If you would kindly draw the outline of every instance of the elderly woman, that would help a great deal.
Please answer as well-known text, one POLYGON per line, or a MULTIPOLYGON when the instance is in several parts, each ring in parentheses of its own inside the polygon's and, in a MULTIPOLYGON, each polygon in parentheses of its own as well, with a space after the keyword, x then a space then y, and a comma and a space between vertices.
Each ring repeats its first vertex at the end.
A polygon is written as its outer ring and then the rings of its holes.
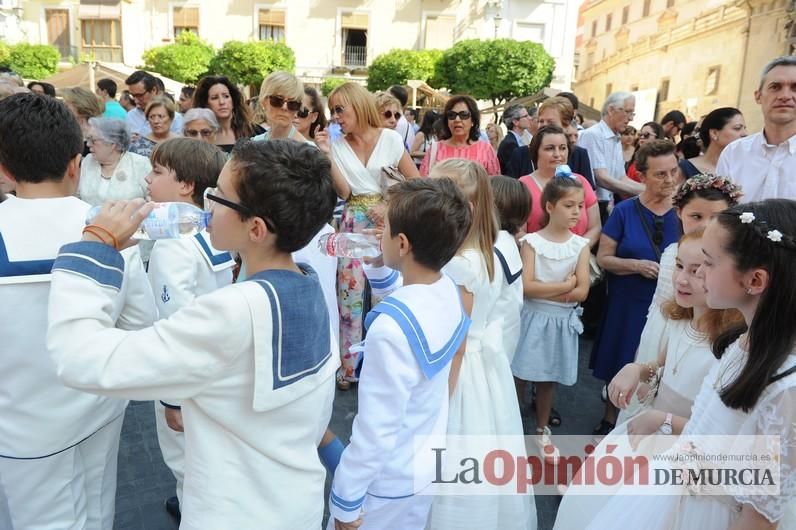
POLYGON ((151 132, 144 136, 137 137, 131 144, 128 150, 132 153, 138 154, 149 158, 158 143, 179 136, 171 131, 171 127, 176 113, 176 106, 167 96, 154 96, 147 105, 145 111, 145 116, 150 126, 151 132))
POLYGON ((301 109, 296 113, 296 117, 293 120, 293 124, 297 131, 305 138, 314 140, 316 131, 326 129, 327 121, 324 111, 323 105, 319 92, 314 88, 305 86, 301 109))
MULTIPOLYGON (((331 143, 327 129, 316 133, 316 140, 319 148, 330 156, 335 189, 339 197, 347 200, 342 216, 340 232, 358 232, 376 226, 372 216, 372 208, 383 203, 380 184, 381 168, 387 166, 397 166, 399 171, 408 178, 418 177, 417 170, 407 151, 399 134, 383 127, 373 96, 357 83, 348 82, 338 87, 330 94, 328 102, 333 116, 344 134, 331 143)), ((347 389, 357 380, 355 373, 361 354, 349 351, 350 347, 362 340, 362 323, 365 304, 364 296, 366 281, 359 259, 338 259, 338 299, 341 323, 340 336, 342 367, 338 377, 338 388, 347 389)))
POLYGON ((293 121, 301 108, 304 95, 303 83, 291 73, 279 71, 272 73, 264 79, 261 88, 259 100, 265 113, 269 129, 252 139, 258 141, 267 141, 273 139, 290 139, 298 141, 311 143, 293 126, 293 121))
POLYGON ((84 142, 84 147, 83 156, 86 157, 91 152, 86 141, 89 135, 89 119, 99 117, 104 113, 104 105, 94 93, 88 90, 79 87, 62 89, 61 96, 67 107, 76 118, 83 132, 84 142))
MULTIPOLYGON (((607 273, 607 298, 606 309, 592 351, 591 367, 596 378, 610 382, 624 365, 634 360, 650 303, 654 295, 662 251, 669 245, 678 241, 680 234, 680 224, 672 203, 672 196, 679 182, 679 169, 674 144, 667 140, 655 140, 644 145, 637 153, 636 164, 645 190, 637 197, 620 202, 614 209, 606 224, 601 237, 597 258, 599 264, 607 273)), ((601 421, 594 430, 594 435, 604 435, 614 428, 618 410, 608 401, 601 421)))
POLYGON ((475 101, 470 96, 458 95, 450 98, 444 107, 442 129, 438 142, 434 144, 424 158, 420 168, 420 175, 427 176, 436 163, 451 158, 464 158, 481 164, 487 171, 489 175, 500 175, 500 166, 495 151, 489 143, 480 140, 480 114, 475 101))
MULTIPOLYGON (((538 110, 538 118, 539 128, 550 125, 562 128, 566 132, 572 125, 575 115, 571 102, 565 97, 553 97, 544 101, 538 110)), ((595 184, 589 156, 586 149, 575 144, 570 137, 570 149, 567 163, 574 173, 584 176, 589 183, 591 188, 595 190, 595 184)), ((526 149, 517 149, 513 152, 508 165, 509 176, 516 178, 532 173, 535 168, 531 159, 530 148, 526 149)), ((577 140, 577 133, 574 138, 577 140)))
POLYGON ((382 127, 389 129, 395 130, 401 115, 400 109, 401 109, 400 103, 397 98, 390 93, 381 91, 374 94, 377 108, 381 119, 382 127))
POLYGON ((207 143, 215 145, 216 140, 216 136, 219 130, 219 124, 214 114, 211 110, 203 108, 191 108, 183 116, 183 135, 190 138, 199 139, 207 143))
POLYGON ((250 109, 237 86, 224 76, 206 76, 199 81, 193 96, 193 108, 207 108, 213 111, 220 126, 215 144, 226 153, 230 153, 236 141, 241 138, 249 138, 264 132, 263 128, 253 123, 250 109))
POLYGON ((91 153, 82 161, 78 195, 81 199, 92 205, 100 205, 109 200, 126 200, 146 197, 147 189, 145 178, 152 169, 148 158, 128 151, 130 143, 130 134, 125 121, 107 118, 90 118, 87 140, 91 153))
POLYGON ((704 117, 698 133, 705 153, 679 162, 683 179, 699 174, 715 174, 719 157, 724 148, 731 142, 739 138, 747 136, 747 132, 744 118, 739 109, 730 107, 724 107, 713 110, 704 117))
MULTIPOLYGON (((545 186, 555 175, 556 168, 560 165, 566 164, 572 147, 569 139, 561 127, 553 125, 548 125, 540 128, 534 136, 529 147, 532 165, 536 168, 531 174, 523 176, 519 180, 528 188, 531 198, 531 212, 527 222, 526 229, 529 234, 541 230, 544 214, 544 209, 541 202, 541 197, 545 186)), ((589 239, 590 246, 594 247, 600 238, 601 226, 599 210, 596 195, 588 180, 576 172, 572 174, 580 181, 584 189, 584 206, 580 213, 579 222, 570 230, 575 234, 589 239)))

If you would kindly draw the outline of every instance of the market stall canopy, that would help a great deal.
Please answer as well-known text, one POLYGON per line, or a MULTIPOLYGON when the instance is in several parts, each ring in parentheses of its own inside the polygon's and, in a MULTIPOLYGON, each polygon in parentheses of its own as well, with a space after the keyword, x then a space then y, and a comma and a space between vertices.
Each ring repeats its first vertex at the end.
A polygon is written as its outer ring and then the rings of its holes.
MULTIPOLYGON (((503 104, 480 109, 483 115, 497 113, 502 115, 502 113, 506 107, 517 104, 526 107, 537 107, 545 100, 551 97, 555 97, 560 91, 548 87, 533 95, 516 98, 503 104)), ((587 105, 580 101, 579 104, 578 113, 582 115, 587 119, 591 119, 597 121, 601 119, 601 111, 587 105)))
MULTIPOLYGON (((108 63, 94 62, 92 63, 82 63, 70 69, 58 73, 42 81, 52 84, 57 89, 73 87, 80 87, 94 92, 97 79, 110 78, 117 83, 119 91, 126 89, 125 81, 136 69, 120 63, 108 63)), ((156 73, 150 72, 164 82, 166 91, 176 96, 181 90, 183 83, 167 78, 156 73)))

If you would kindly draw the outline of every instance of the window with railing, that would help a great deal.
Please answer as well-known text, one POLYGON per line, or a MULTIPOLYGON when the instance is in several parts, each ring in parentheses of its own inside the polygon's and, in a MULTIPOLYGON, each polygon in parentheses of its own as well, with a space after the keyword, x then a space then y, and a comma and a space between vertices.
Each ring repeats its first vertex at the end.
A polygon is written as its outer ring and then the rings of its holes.
POLYGON ((284 10, 270 9, 260 9, 258 16, 258 36, 260 40, 266 40, 280 42, 285 42, 285 14, 284 10))
POLYGON ((120 19, 81 19, 81 38, 82 42, 81 53, 92 56, 94 60, 108 62, 123 62, 122 51, 122 47, 121 24, 120 19))
POLYGON ((342 58, 343 66, 352 67, 365 67, 367 64, 367 46, 368 14, 346 14, 342 16, 342 38, 343 56, 342 58))

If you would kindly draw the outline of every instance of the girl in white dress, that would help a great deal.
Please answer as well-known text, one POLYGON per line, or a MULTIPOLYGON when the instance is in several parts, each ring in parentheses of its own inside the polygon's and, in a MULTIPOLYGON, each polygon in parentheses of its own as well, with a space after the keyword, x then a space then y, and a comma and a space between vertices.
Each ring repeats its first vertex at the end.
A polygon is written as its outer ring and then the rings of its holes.
POLYGON ((579 317, 580 309, 578 303, 586 299, 589 289, 589 239, 571 233, 571 229, 577 224, 584 206, 584 189, 579 179, 561 174, 551 179, 544 187, 541 199, 544 211, 541 230, 523 237, 520 252, 522 257, 524 302, 521 317, 520 339, 512 363, 512 371, 515 378, 518 401, 522 400, 526 381, 536 382, 536 398, 537 442, 541 451, 555 461, 555 450, 550 439, 551 433, 548 425, 556 382, 569 386, 577 381, 578 351, 578 336, 584 330, 579 317))
MULTIPOLYGON (((681 221, 684 234, 703 229, 713 215, 737 203, 742 195, 741 187, 732 183, 728 178, 709 174, 700 174, 692 177, 682 183, 671 200, 681 221)), ((669 319, 665 318, 661 310, 662 305, 673 298, 672 276, 675 271, 675 257, 677 253, 678 243, 673 243, 666 248, 662 255, 656 289, 648 311, 647 320, 642 333, 636 357, 636 363, 655 362, 664 348, 668 334, 667 326, 669 319)), ((642 408, 638 400, 634 398, 627 407, 621 410, 617 422, 622 424, 639 412, 642 408)))
MULTIPOLYGON (((715 446, 697 435, 723 435, 732 437, 734 445, 744 443, 743 435, 774 435, 780 438, 779 453, 772 464, 779 466, 779 495, 763 495, 753 487, 719 487, 722 495, 703 495, 688 486, 665 486, 674 495, 615 497, 608 502, 587 528, 593 530, 638 528, 651 529, 747 530, 776 528, 796 498, 796 328, 793 324, 793 307, 796 300, 796 201, 772 199, 767 201, 737 205, 719 214, 707 227, 702 242, 704 261, 701 271, 704 275, 708 306, 715 308, 737 308, 743 315, 746 325, 732 330, 718 339, 712 348, 722 357, 704 380, 687 424, 682 418, 673 418, 672 427, 674 433, 682 432, 677 447, 691 443, 696 451, 716 455, 728 450, 726 446, 715 446)), ((648 433, 658 429, 663 422, 661 417, 657 426, 648 421, 645 426, 648 433)))
MULTIPOLYGON (((672 281, 674 297, 662 305, 661 314, 666 318, 668 333, 664 340, 663 350, 654 363, 631 363, 622 368, 608 386, 609 396, 619 409, 627 408, 628 399, 643 381, 657 380, 657 388, 648 391, 645 411, 629 421, 618 425, 608 437, 604 438, 593 454, 604 455, 608 444, 619 446, 611 452, 621 457, 634 451, 629 447, 628 437, 646 422, 656 422, 661 411, 683 418, 690 417, 692 404, 706 375, 718 361, 711 351, 711 342, 724 332, 742 322, 742 315, 736 310, 714 310, 707 307, 704 283, 698 272, 703 260, 701 243, 703 228, 684 235, 679 242, 672 281)), ((586 527, 605 503, 605 497, 584 494, 589 486, 581 485, 583 476, 575 476, 559 507, 555 530, 580 530, 586 527)), ((606 495, 614 492, 602 486, 606 495)))
MULTIPOLYGON (((459 352, 452 362, 450 381, 451 392, 447 436, 472 435, 513 436, 519 443, 508 448, 516 456, 524 454, 522 439, 524 433, 517 400, 513 389, 510 365, 502 347, 502 318, 495 309, 503 279, 503 269, 495 263, 493 248, 498 226, 489 178, 482 165, 463 159, 449 159, 435 165, 430 177, 435 178, 452 178, 472 204, 473 222, 469 233, 460 251, 443 270, 460 286, 463 305, 470 315, 471 323, 463 353, 459 352)), ((434 500, 428 526, 432 530, 479 530, 490 529, 513 530, 536 530, 537 522, 533 495, 492 495, 470 496, 437 495, 434 500)), ((449 457, 445 465, 457 466, 449 457)))

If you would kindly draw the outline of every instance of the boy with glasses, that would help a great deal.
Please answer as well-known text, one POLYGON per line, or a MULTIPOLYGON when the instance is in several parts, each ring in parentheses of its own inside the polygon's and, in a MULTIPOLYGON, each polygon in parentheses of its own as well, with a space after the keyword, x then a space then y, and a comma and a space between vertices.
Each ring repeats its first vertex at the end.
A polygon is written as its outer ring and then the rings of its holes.
POLYGON ((48 337, 57 371, 65 383, 88 392, 145 399, 182 399, 185 432, 186 460, 181 529, 234 528, 319 528, 322 520, 325 472, 316 451, 331 416, 338 356, 321 287, 312 268, 294 262, 290 253, 306 245, 331 216, 336 201, 328 159, 315 148, 293 141, 256 142, 240 140, 219 176, 216 191, 205 194, 212 203, 209 231, 213 248, 238 252, 250 275, 249 280, 221 288, 202 296, 155 325, 132 334, 108 328, 106 306, 119 297, 117 277, 122 266, 118 253, 108 242, 124 246, 152 207, 139 200, 108 203, 93 221, 101 230, 63 248, 53 268, 52 308, 48 337))

